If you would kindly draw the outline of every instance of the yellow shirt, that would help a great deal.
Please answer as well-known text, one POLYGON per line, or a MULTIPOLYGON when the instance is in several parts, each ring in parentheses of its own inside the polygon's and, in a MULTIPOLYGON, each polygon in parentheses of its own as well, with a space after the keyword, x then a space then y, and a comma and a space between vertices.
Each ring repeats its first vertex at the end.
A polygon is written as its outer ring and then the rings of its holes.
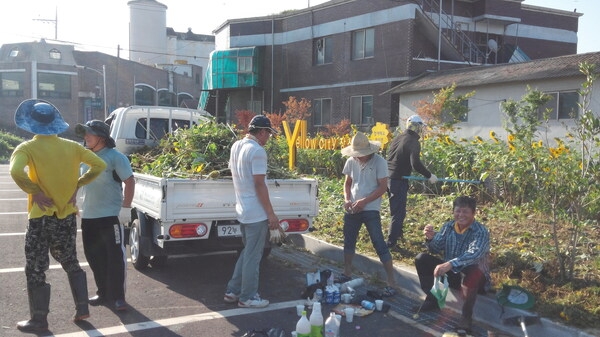
POLYGON ((69 201, 79 187, 87 184, 96 178, 106 167, 106 163, 91 151, 85 148, 79 143, 52 135, 35 135, 32 140, 21 143, 14 151, 10 160, 10 173, 13 179, 20 188, 28 194, 28 210, 30 219, 54 215, 60 219, 64 218, 78 211, 77 206, 73 205, 69 201), (53 206, 47 207, 42 211, 38 206, 32 202, 32 195, 42 192, 53 201, 53 206), (87 164, 90 168, 86 173, 80 176, 79 171, 81 162, 87 164))

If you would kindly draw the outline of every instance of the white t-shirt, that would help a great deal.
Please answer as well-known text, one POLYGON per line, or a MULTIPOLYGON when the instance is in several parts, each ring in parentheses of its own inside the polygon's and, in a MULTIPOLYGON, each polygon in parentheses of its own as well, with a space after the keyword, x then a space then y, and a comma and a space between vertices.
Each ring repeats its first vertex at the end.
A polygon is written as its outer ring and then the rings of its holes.
MULTIPOLYGON (((387 161, 378 154, 376 154, 362 167, 357 158, 352 157, 348 158, 343 169, 342 174, 352 177, 351 196, 353 202, 369 195, 378 188, 378 180, 384 178, 388 177, 387 161)), ((366 211, 373 210, 380 211, 381 203, 381 197, 380 197, 366 205, 363 210, 366 211)))
POLYGON ((268 217, 263 207, 257 197, 253 175, 265 175, 266 181, 267 163, 267 155, 265 149, 254 140, 248 138, 244 138, 235 142, 231 149, 229 164, 233 180, 236 198, 236 206, 237 220, 241 223, 252 223, 266 220, 268 217))

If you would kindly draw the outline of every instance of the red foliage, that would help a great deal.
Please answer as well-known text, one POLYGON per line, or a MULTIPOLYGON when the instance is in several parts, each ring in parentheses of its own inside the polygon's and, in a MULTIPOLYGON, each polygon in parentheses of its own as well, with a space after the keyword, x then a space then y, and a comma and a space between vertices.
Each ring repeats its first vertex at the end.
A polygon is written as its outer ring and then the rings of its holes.
POLYGON ((323 131, 322 132, 323 136, 327 137, 334 136, 342 136, 347 135, 351 133, 351 124, 349 119, 344 119, 339 122, 340 123, 334 124, 328 124, 324 126, 325 130, 323 131))
POLYGON ((248 126, 251 120, 255 115, 256 114, 252 111, 248 110, 236 110, 235 113, 236 118, 238 122, 235 126, 235 129, 240 130, 242 134, 243 133, 247 133, 248 129, 248 126))

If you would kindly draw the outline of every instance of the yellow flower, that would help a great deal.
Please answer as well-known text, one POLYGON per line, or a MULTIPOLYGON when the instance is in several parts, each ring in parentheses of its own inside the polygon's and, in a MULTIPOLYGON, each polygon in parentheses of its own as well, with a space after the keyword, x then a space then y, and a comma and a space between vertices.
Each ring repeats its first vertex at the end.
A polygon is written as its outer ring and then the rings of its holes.
POLYGON ((477 142, 482 143, 483 141, 483 140, 480 136, 476 136, 475 138, 477 142))
POLYGON ((496 143, 500 142, 499 141, 496 136, 496 133, 494 131, 490 131, 489 135, 492 140, 496 143))
POLYGON ((509 150, 512 152, 516 150, 516 149, 513 143, 509 141, 508 143, 509 147, 509 150))
POLYGON ((509 134, 508 137, 508 141, 510 142, 514 141, 516 137, 512 134, 509 134))

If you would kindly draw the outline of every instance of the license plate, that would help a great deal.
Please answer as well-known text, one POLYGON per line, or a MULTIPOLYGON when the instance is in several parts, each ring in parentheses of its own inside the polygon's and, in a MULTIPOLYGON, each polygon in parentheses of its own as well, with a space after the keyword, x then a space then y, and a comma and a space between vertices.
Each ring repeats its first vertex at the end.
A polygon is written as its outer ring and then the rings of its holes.
POLYGON ((221 237, 240 237, 241 235, 241 231, 240 226, 241 225, 238 224, 234 225, 219 225, 217 228, 218 236, 221 237))

